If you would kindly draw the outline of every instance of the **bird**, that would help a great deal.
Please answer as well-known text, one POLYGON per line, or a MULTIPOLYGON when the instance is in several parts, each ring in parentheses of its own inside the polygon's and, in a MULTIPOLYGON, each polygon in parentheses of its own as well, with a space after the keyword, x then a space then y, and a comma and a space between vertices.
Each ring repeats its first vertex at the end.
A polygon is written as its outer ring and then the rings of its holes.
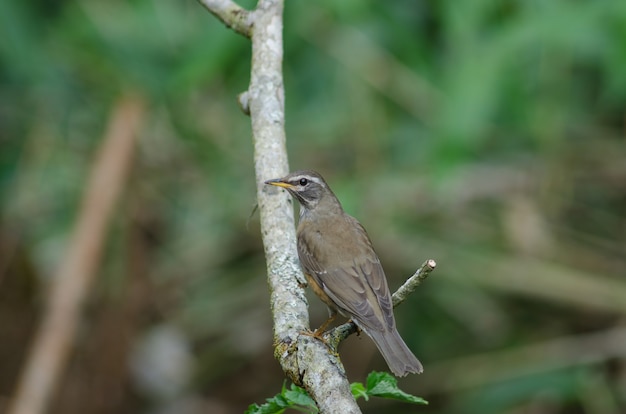
POLYGON ((285 188, 301 205, 297 230, 297 251, 301 266, 308 283, 314 292, 329 308, 330 317, 316 332, 322 331, 336 317, 337 312, 350 319, 373 340, 393 374, 399 377, 423 372, 423 366, 404 342, 397 329, 393 311, 392 299, 384 271, 378 256, 364 227, 354 218, 345 212, 340 202, 321 175, 313 170, 294 171, 281 178, 266 180, 265 184, 285 188))

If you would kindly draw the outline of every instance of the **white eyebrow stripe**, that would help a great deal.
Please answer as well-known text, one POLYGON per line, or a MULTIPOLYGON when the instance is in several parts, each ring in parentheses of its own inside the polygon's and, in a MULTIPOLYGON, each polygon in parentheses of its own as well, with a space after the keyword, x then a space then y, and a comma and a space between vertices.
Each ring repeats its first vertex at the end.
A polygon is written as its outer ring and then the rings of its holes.
POLYGON ((320 185, 323 185, 322 181, 318 178, 313 176, 305 175, 298 175, 300 176, 293 177, 292 180, 297 182, 299 181, 303 178, 316 183, 320 185))

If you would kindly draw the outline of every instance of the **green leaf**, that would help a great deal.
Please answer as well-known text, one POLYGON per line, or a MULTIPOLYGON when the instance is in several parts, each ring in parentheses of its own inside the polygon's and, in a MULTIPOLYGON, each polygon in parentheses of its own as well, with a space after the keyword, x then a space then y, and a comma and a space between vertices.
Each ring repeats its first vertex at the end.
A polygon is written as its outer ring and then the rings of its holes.
MULTIPOLYGON (((351 392, 355 399, 362 397, 367 401, 370 396, 374 396, 379 397, 417 404, 428 404, 427 401, 421 398, 404 392, 398 388, 396 379, 388 373, 374 371, 369 374, 367 378, 366 386, 359 382, 351 383, 351 392)), ((253 404, 249 406, 245 414, 281 414, 287 408, 309 413, 317 413, 318 409, 316 403, 309 395, 306 390, 293 384, 288 390, 284 383, 281 392, 274 397, 267 399, 266 403, 262 405, 253 404)))
POLYGON ((313 413, 317 413, 318 411, 316 404, 312 398, 308 394, 305 389, 292 384, 290 389, 287 389, 284 383, 281 392, 281 393, 271 398, 267 399, 265 404, 261 405, 255 404, 250 405, 244 414, 282 414, 286 408, 290 408, 304 412, 313 413))
POLYGON ((309 395, 306 390, 293 384, 292 384, 291 389, 283 392, 284 397, 286 398, 292 408, 299 409, 302 411, 318 412, 317 406, 315 402, 309 395))
POLYGON ((396 379, 388 373, 382 372, 378 372, 372 371, 367 378, 367 393, 371 396, 375 396, 384 398, 393 399, 416 404, 428 404, 428 402, 422 398, 406 393, 398 388, 396 379))
POLYGON ((274 401, 269 401, 274 399, 267 399, 268 402, 260 406, 257 404, 251 404, 245 412, 245 414, 282 414, 286 408, 280 408, 274 401))
POLYGON ((266 403, 259 406, 258 404, 251 404, 245 412, 245 414, 279 414, 283 413, 286 408, 289 407, 289 403, 282 394, 278 394, 272 398, 268 398, 266 403))
POLYGON ((351 384, 351 392, 355 399, 362 397, 367 401, 369 400, 369 396, 363 384, 359 382, 355 382, 351 384))

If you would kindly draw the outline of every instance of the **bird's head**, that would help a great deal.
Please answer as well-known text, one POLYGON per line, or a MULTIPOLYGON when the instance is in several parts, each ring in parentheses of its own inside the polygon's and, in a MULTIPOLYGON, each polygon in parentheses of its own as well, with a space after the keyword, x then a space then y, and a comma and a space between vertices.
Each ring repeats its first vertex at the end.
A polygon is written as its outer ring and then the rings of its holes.
POLYGON ((304 209, 309 210, 313 210, 321 201, 326 200, 331 202, 336 201, 336 198, 323 178, 318 172, 310 171, 295 171, 281 178, 268 180, 264 183, 271 185, 285 188, 292 196, 296 198, 304 209))

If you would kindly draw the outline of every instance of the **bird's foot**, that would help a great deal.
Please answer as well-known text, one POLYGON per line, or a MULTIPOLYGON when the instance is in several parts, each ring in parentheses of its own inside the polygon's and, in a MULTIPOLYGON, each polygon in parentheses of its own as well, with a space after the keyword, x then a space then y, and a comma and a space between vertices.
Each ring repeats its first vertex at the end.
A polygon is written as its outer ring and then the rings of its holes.
POLYGON ((319 328, 315 330, 306 329, 299 332, 303 335, 315 338, 325 343, 326 343, 326 341, 323 336, 325 332, 319 328))
POLYGON ((302 334, 316 338, 320 340, 325 343, 326 343, 326 341, 323 336, 326 332, 326 328, 333 322, 336 317, 336 313, 332 313, 326 321, 319 327, 316 330, 312 331, 310 329, 306 329, 306 330, 301 332, 302 334))

